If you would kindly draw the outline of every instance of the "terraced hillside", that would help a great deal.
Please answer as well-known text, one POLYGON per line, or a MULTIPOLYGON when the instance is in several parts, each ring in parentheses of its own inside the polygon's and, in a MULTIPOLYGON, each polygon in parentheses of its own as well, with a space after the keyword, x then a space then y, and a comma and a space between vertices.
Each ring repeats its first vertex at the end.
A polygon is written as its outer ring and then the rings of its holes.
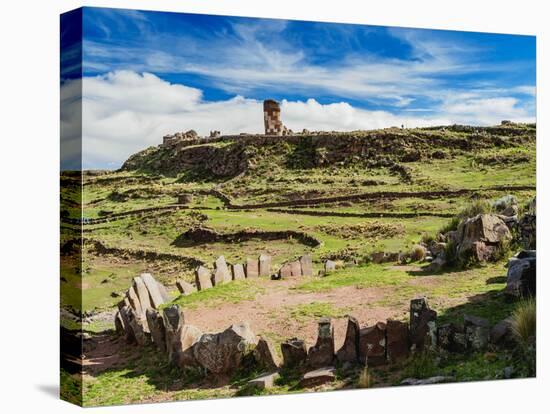
MULTIPOLYGON (((488 205, 507 195, 514 195, 521 213, 535 196, 536 160, 536 125, 513 124, 494 127, 453 126, 421 129, 391 129, 345 133, 322 133, 284 137, 246 136, 225 137, 150 148, 129 158, 119 171, 85 172, 82 184, 72 176, 63 176, 61 250, 63 325, 71 330, 81 319, 92 344, 84 366, 85 400, 88 405, 240 395, 246 376, 236 377, 224 384, 211 384, 210 379, 188 377, 169 366, 152 351, 134 349, 115 336, 113 318, 118 304, 135 276, 146 271, 167 287, 172 300, 184 308, 186 320, 206 332, 219 331, 238 321, 247 320, 255 334, 265 335, 277 345, 291 336, 299 336, 312 346, 317 335, 316 322, 319 317, 333 317, 337 347, 344 341, 347 315, 353 315, 364 325, 391 318, 407 320, 410 299, 424 295, 443 321, 456 321, 469 312, 495 323, 508 316, 516 304, 504 297, 506 257, 472 267, 430 270, 423 258, 412 253, 422 243, 434 238, 476 200, 487 200, 488 205), (229 263, 243 263, 247 258, 267 254, 272 257, 272 274, 285 263, 308 253, 313 258, 314 276, 279 280, 264 278, 240 281, 184 296, 176 288, 177 279, 195 283, 194 271, 199 264, 208 267, 222 254, 229 263), (336 271, 323 275, 327 259, 337 263, 336 271), (381 253, 399 260, 377 261, 381 253)), ((505 352, 489 359, 475 353, 458 362, 451 357, 433 372, 453 373, 456 380, 498 378, 511 357, 505 352)), ((415 367, 405 364, 396 369, 373 370, 373 386, 397 384, 415 367)), ((359 373, 341 374, 326 389, 355 387, 359 373)), ((267 393, 302 391, 291 375, 267 393)))

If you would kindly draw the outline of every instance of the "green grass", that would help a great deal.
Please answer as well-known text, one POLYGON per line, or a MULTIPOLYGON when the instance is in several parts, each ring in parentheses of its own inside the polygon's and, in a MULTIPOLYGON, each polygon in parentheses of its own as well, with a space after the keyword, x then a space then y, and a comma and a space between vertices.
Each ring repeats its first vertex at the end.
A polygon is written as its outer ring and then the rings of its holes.
MULTIPOLYGON (((254 300, 257 295, 263 293, 265 289, 258 285, 262 282, 260 281, 245 280, 247 281, 234 281, 208 289, 196 292, 186 296, 182 295, 172 301, 171 304, 177 304, 185 308, 190 308, 195 309, 200 306, 215 307, 221 303, 231 303, 235 304, 244 301, 254 300)), ((168 306, 169 304, 164 305, 168 306)))

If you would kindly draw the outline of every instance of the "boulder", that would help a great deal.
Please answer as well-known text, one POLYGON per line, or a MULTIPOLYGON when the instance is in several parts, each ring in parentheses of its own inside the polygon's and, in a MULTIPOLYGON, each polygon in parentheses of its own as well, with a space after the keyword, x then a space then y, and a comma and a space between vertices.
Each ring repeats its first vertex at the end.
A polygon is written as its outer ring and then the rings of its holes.
POLYGON ((429 308, 425 298, 417 298, 410 301, 410 315, 409 330, 411 346, 416 350, 423 350, 425 346, 435 345, 435 340, 431 343, 431 334, 435 332, 435 324, 437 313, 429 308))
POLYGON ((290 263, 289 264, 290 268, 291 276, 295 277, 298 276, 298 277, 302 275, 302 273, 300 261, 294 261, 290 263))
POLYGON ((329 273, 335 270, 336 268, 336 264, 335 262, 331 260, 327 260, 324 265, 324 269, 326 273, 329 273))
POLYGON ((208 269, 202 266, 199 266, 195 271, 195 279, 198 290, 204 290, 210 288, 212 288, 211 273, 208 269))
POLYGON ((513 343, 513 336, 511 328, 511 321, 507 318, 497 323, 490 331, 489 338, 490 343, 496 345, 502 346, 506 346, 513 343))
POLYGON ((312 258, 310 254, 305 254, 307 255, 303 255, 299 260, 301 265, 302 276, 311 276, 313 275, 313 271, 312 258))
POLYGON ((298 386, 304 388, 308 388, 317 386, 322 385, 329 382, 334 382, 335 378, 336 371, 334 367, 330 366, 317 369, 313 371, 308 372, 304 374, 298 386))
POLYGON ((292 274, 292 272, 290 264, 286 263, 288 264, 283 264, 279 270, 278 274, 279 278, 279 279, 292 277, 291 276, 292 274))
POLYGON ((283 366, 288 368, 297 367, 305 363, 307 358, 307 354, 306 345, 304 341, 300 339, 296 338, 292 338, 281 343, 281 350, 283 357, 283 366))
POLYGON ((225 260, 224 256, 219 256, 217 260, 215 261, 214 265, 215 271, 214 269, 214 274, 212 279, 213 285, 220 285, 231 281, 232 277, 227 264, 225 260))
POLYGON ((490 326, 489 322, 485 319, 470 315, 464 315, 464 331, 466 338, 467 348, 476 351, 482 350, 486 348, 488 344, 490 331, 490 326))
POLYGON ((386 348, 387 358, 390 363, 393 363, 401 361, 407 358, 409 354, 409 332, 407 323, 402 322, 395 320, 388 319, 386 325, 386 348))
POLYGON ((264 276, 269 277, 271 274, 271 256, 270 256, 266 254, 261 254, 259 257, 259 276, 262 277, 264 276))
POLYGON ((142 273, 141 277, 146 287, 150 297, 151 303, 152 308, 156 309, 165 302, 160 290, 159 285, 152 275, 148 273, 142 273))
POLYGON ((356 318, 352 316, 348 316, 348 321, 345 340, 341 348, 337 351, 336 356, 340 363, 354 363, 358 362, 359 354, 359 338, 360 326, 356 318))
POLYGON ((310 348, 308 353, 307 362, 310 367, 316 368, 331 365, 334 361, 334 329, 330 318, 321 318, 318 323, 318 336, 315 345, 310 348))
POLYGON ((241 264, 234 264, 236 265, 232 265, 232 274, 233 280, 243 280, 247 277, 245 277, 245 273, 244 266, 241 264))
POLYGON ((164 321, 162 315, 157 311, 150 308, 146 310, 146 318, 150 333, 151 333, 151 338, 155 346, 162 352, 166 352, 166 334, 164 325, 164 321))
POLYGON ((507 294, 516 297, 536 296, 536 251, 524 251, 526 250, 520 252, 515 256, 509 260, 508 264, 507 279, 505 291, 507 294))
POLYGON ((259 275, 259 263, 257 259, 251 259, 247 258, 246 261, 246 277, 249 278, 257 278, 259 275))
POLYGON ((280 376, 278 372, 274 372, 267 374, 263 374, 260 376, 249 381, 248 380, 247 387, 253 388, 261 390, 273 388, 275 384, 275 382, 280 376))
POLYGON ((261 335, 253 354, 256 362, 259 366, 264 368, 268 370, 274 370, 278 369, 281 365, 281 361, 275 350, 273 345, 269 339, 261 335))
POLYGON ((490 214, 480 214, 472 218, 467 219, 460 223, 457 230, 457 254, 461 257, 470 257, 479 262, 483 262, 494 259, 502 242, 511 239, 511 233, 504 221, 496 215, 490 214))
POLYGON ((193 348, 195 358, 200 365, 209 372, 215 374, 224 374, 229 375, 235 372, 248 357, 252 357, 254 348, 256 347, 257 341, 247 322, 233 325, 222 332, 214 334, 203 334, 193 348))
POLYGON ((176 282, 176 286, 181 294, 186 296, 197 291, 197 288, 190 283, 180 279, 179 278, 176 282))
POLYGON ((386 324, 382 322, 379 322, 372 326, 363 328, 360 330, 359 341, 359 358, 361 363, 372 367, 382 365, 386 363, 386 324))

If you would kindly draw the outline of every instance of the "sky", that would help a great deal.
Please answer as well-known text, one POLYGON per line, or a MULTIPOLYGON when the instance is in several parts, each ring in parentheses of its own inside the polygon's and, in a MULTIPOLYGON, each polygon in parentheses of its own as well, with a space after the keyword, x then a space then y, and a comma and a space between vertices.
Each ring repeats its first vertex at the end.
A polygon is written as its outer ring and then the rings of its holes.
MULTIPOLYGON (((192 129, 206 136, 212 130, 220 130, 222 134, 263 133, 263 99, 275 99, 281 102, 282 122, 293 130, 332 130, 343 131, 401 126, 410 127, 455 124, 494 125, 505 119, 521 122, 535 122, 536 44, 534 36, 495 34, 314 22, 96 8, 84 8, 80 17, 62 23, 61 48, 61 86, 62 106, 67 114, 78 112, 71 105, 82 104, 82 167, 86 169, 117 169, 132 153, 162 142, 162 135, 192 129), (82 19, 81 32, 75 28, 82 19)), ((75 133, 75 119, 66 119, 66 129, 68 135, 75 133)))

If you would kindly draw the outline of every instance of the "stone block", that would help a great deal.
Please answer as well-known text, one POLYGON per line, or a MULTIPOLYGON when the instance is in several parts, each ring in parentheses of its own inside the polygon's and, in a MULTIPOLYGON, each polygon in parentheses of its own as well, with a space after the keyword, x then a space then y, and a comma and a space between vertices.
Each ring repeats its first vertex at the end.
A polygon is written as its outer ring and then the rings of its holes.
POLYGON ((358 322, 356 318, 352 316, 348 316, 348 321, 345 340, 341 348, 337 351, 336 356, 339 362, 342 363, 348 362, 349 363, 357 363, 359 360, 359 337, 360 327, 358 322))
POLYGON ((371 367, 382 365, 386 363, 386 324, 382 322, 379 322, 374 325, 369 327, 363 328, 360 331, 359 346, 359 356, 360 362, 371 367))
POLYGON ((210 288, 212 288, 211 274, 210 270, 202 266, 199 266, 195 271, 195 279, 198 290, 204 290, 210 288))
POLYGON ((259 275, 259 262, 257 259, 253 259, 247 258, 246 261, 246 277, 249 278, 257 278, 259 275))
POLYGON ((386 348, 387 358, 389 362, 393 363, 401 361, 407 358, 409 354, 409 332, 407 323, 389 319, 386 324, 386 348))
POLYGON ((266 254, 261 254, 259 257, 259 276, 261 277, 265 276, 267 277, 271 276, 271 256, 270 256, 266 254))
POLYGON ((309 350, 307 360, 308 366, 316 368, 332 365, 334 361, 334 331, 331 320, 330 318, 321 318, 318 323, 318 335, 316 343, 309 350))
POLYGON ((304 255, 300 258, 301 270, 303 276, 313 276, 313 269, 312 258, 310 254, 305 254, 307 255, 304 255))
POLYGON ((232 274, 233 280, 244 280, 245 278, 245 273, 244 266, 241 264, 235 264, 233 265, 232 266, 232 274))

